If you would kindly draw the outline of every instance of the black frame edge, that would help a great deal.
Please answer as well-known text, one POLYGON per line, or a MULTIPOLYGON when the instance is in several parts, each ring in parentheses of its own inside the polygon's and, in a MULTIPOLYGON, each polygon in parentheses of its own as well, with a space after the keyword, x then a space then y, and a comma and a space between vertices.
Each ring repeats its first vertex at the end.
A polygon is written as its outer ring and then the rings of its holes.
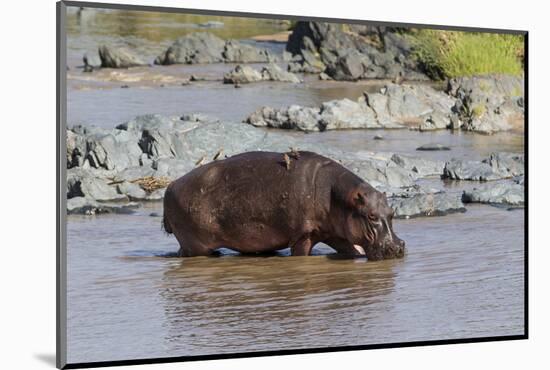
POLYGON ((66 297, 67 288, 66 263, 66 192, 63 185, 66 181, 66 156, 64 155, 66 144, 65 134, 66 130, 66 30, 66 4, 62 1, 56 3, 56 128, 56 200, 57 204, 56 213, 56 367, 60 369, 67 365, 67 355, 66 346, 67 342, 66 297))
POLYGON ((525 160, 524 171, 524 223, 525 221, 524 228, 524 331, 526 339, 528 339, 529 329, 529 291, 528 287, 529 275, 529 222, 529 206, 528 208, 529 200, 529 147, 528 143, 529 121, 528 117, 529 115, 529 66, 529 34, 527 31, 524 36, 524 156, 525 160))
POLYGON ((73 369, 122 366, 181 362, 213 360, 275 356, 324 353, 343 352, 363 350, 399 348, 441 345, 492 342, 518 340, 523 340, 527 339, 526 335, 509 335, 511 336, 489 337, 441 340, 376 344, 357 346, 333 347, 327 347, 306 349, 266 351, 208 355, 170 357, 143 359, 90 362, 84 363, 71 363, 66 365, 63 369, 73 369))

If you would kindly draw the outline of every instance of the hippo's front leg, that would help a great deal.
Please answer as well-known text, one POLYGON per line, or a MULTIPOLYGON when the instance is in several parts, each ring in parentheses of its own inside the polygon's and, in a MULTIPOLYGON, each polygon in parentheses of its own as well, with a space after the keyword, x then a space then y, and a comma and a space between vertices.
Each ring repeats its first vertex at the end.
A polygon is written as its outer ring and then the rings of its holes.
POLYGON ((355 245, 351 243, 344 239, 338 238, 331 238, 324 241, 324 243, 336 250, 339 254, 353 256, 365 256, 365 251, 361 246, 355 245))
POLYGON ((313 246, 313 242, 309 236, 307 236, 302 238, 297 242, 293 245, 291 247, 291 255, 294 256, 306 256, 310 255, 313 246))

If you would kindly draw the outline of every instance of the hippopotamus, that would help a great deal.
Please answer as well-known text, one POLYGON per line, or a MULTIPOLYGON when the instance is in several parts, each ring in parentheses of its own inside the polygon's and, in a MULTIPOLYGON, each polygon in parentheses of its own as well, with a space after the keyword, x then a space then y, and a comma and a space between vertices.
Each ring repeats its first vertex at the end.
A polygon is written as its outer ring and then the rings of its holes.
POLYGON ((393 231, 392 222, 394 211, 388 205, 386 196, 337 162, 313 152, 295 151, 284 153, 258 151, 243 153, 203 165, 170 183, 165 192, 163 226, 167 233, 174 234, 180 246, 179 255, 183 257, 207 255, 213 254, 218 248, 225 247, 245 254, 273 252, 290 247, 291 256, 308 256, 315 244, 322 242, 333 248, 337 253, 352 256, 363 256, 370 260, 377 260, 402 257, 405 252, 405 243, 393 231))

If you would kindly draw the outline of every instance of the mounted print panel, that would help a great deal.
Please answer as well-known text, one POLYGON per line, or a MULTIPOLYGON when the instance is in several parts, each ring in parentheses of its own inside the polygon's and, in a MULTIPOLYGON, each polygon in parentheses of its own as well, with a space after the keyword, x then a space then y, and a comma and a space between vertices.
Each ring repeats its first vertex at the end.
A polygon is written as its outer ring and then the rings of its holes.
POLYGON ((527 338, 526 285, 526 137, 526 32, 270 15, 66 2, 58 4, 59 50, 59 134, 58 367, 76 367, 315 352, 527 338))

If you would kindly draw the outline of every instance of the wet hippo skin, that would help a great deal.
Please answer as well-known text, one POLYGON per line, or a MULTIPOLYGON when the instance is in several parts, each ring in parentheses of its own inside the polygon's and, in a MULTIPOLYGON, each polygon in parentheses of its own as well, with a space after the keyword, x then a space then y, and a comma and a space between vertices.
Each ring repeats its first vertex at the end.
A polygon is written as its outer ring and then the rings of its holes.
POLYGON ((309 255, 315 243, 324 242, 341 254, 366 257, 371 260, 402 257, 405 251, 405 243, 397 237, 392 228, 393 210, 388 206, 386 197, 360 178, 333 160, 314 153, 293 151, 288 153, 262 152, 248 152, 199 167, 171 183, 165 192, 163 226, 168 233, 174 234, 180 245, 179 256, 209 255, 221 246, 244 253, 259 253, 270 252, 290 247, 292 256, 309 255))

